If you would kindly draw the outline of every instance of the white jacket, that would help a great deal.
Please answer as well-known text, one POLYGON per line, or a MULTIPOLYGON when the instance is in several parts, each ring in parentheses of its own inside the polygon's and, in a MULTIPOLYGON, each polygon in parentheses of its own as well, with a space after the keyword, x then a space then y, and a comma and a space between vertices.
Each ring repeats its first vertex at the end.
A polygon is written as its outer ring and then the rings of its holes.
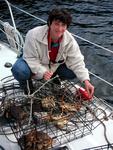
MULTIPOLYGON (((40 26, 30 30, 27 34, 26 37, 23 53, 23 57, 26 62, 27 62, 33 73, 37 74, 37 78, 39 79, 43 78, 45 71, 49 70, 49 62, 48 43, 47 37, 48 33, 48 26, 46 25, 42 26, 40 26)), ((81 82, 87 79, 89 80, 89 75, 88 71, 85 67, 84 58, 80 51, 79 47, 76 41, 72 35, 71 34, 71 33, 66 30, 64 33, 63 38, 60 44, 59 50, 57 55, 56 62, 57 62, 60 60, 64 60, 64 61, 69 69, 73 70, 73 71, 81 82)), ((60 64, 58 63, 54 63, 56 64, 51 64, 51 71, 53 71, 54 72, 60 64)))

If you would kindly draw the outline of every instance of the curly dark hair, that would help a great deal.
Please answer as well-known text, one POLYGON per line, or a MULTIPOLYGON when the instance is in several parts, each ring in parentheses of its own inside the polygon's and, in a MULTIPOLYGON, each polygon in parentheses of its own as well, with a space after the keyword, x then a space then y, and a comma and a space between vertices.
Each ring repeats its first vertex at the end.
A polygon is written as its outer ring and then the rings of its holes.
POLYGON ((53 20, 58 20, 62 22, 67 25, 67 29, 68 28, 72 21, 72 18, 69 12, 64 8, 57 8, 53 9, 53 10, 49 12, 49 14, 47 22, 48 26, 50 26, 53 20))

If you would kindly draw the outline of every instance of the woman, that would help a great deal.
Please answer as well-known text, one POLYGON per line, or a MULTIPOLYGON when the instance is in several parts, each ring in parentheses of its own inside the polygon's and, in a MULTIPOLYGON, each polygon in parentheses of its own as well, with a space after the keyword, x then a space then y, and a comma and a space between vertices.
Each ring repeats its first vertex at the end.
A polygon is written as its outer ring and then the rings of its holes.
POLYGON ((57 74, 58 74, 61 79, 73 79, 77 77, 81 82, 84 82, 85 86, 86 89, 90 96, 92 96, 94 92, 94 88, 90 81, 88 70, 86 69, 84 61, 84 58, 80 51, 79 47, 76 41, 69 31, 67 30, 72 20, 72 18, 70 14, 64 9, 53 9, 50 13, 48 18, 47 25, 37 27, 33 29, 32 29, 27 33, 25 43, 23 50, 23 57, 18 60, 17 61, 12 68, 12 72, 15 78, 19 81, 21 88, 27 89, 26 88, 26 80, 30 80, 30 88, 32 93, 32 88, 31 78, 34 77, 38 79, 43 79, 48 80, 57 74))

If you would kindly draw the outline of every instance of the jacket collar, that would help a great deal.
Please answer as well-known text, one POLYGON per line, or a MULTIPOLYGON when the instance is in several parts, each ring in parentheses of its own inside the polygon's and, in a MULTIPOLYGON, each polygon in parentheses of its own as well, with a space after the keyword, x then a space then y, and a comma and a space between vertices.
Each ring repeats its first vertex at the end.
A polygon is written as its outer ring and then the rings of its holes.
MULTIPOLYGON (((38 35, 38 41, 39 41, 44 44, 47 45, 48 45, 48 36, 47 38, 48 34, 48 29, 50 28, 46 25, 45 25, 41 27, 40 27, 39 31, 37 37, 38 35)), ((62 47, 66 46, 70 41, 69 34, 70 33, 66 30, 64 33, 62 40, 62 41, 61 44, 62 42, 62 47)))

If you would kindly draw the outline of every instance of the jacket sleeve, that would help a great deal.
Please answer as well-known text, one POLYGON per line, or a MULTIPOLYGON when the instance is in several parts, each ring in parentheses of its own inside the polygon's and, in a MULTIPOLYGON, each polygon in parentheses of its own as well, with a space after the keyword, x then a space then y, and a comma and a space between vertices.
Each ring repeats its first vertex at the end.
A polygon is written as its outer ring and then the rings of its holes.
POLYGON ((39 79, 43 78, 43 75, 47 69, 40 63, 40 57, 37 49, 39 48, 36 46, 36 42, 33 35, 33 32, 29 31, 26 36, 25 43, 23 51, 23 58, 28 64, 31 70, 35 75, 36 73, 37 78, 39 79))
POLYGON ((67 59, 66 64, 72 71, 73 69, 73 71, 76 75, 78 79, 82 82, 85 80, 90 80, 88 70, 85 66, 84 60, 84 56, 82 54, 76 41, 73 37, 72 37, 71 41, 69 45, 70 45, 67 51, 67 59))

